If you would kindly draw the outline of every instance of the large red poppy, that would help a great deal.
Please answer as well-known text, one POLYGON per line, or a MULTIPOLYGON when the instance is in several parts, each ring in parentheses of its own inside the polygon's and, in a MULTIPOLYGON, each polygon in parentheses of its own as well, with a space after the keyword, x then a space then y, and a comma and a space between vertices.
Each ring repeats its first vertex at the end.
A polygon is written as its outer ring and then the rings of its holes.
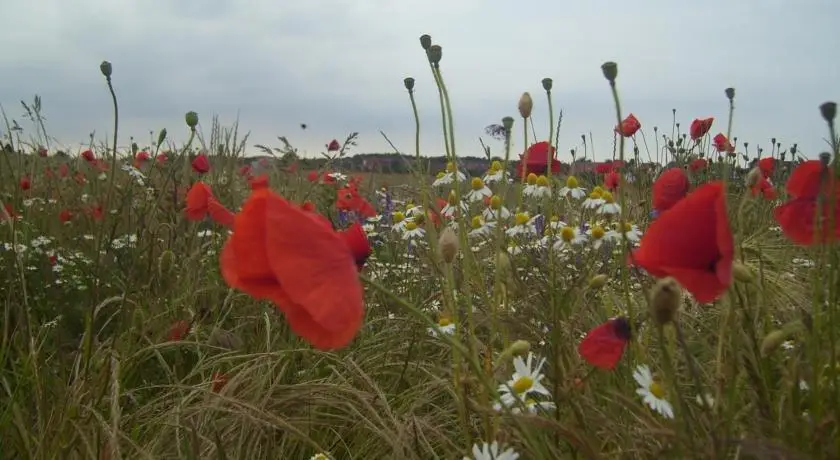
POLYGON ((242 290, 253 297, 272 301, 285 316, 292 330, 317 348, 324 350, 341 348, 349 344, 358 332, 364 316, 363 291, 357 272, 357 265, 346 244, 338 234, 328 228, 312 213, 305 211, 266 188, 261 188, 252 193, 240 213, 236 215, 233 232, 223 249, 220 263, 223 276, 230 287, 242 290))
POLYGON ((550 146, 548 141, 542 141, 534 144, 529 147, 525 154, 520 155, 520 161, 516 167, 516 176, 520 178, 524 175, 531 173, 540 174, 546 174, 549 168, 549 163, 552 174, 559 174, 561 171, 561 162, 554 157, 556 149, 550 146))
POLYGON ((653 208, 661 213, 669 209, 685 197, 688 192, 690 185, 689 180, 684 170, 678 167, 674 167, 663 171, 653 184, 652 189, 652 200, 653 208))
POLYGON ((774 209, 774 217, 782 229, 783 233, 795 243, 806 246, 832 241, 840 240, 840 187, 832 175, 819 160, 810 160, 799 164, 794 170, 788 180, 786 186, 787 191, 791 198, 781 205, 774 209), (834 213, 836 225, 833 234, 829 228, 831 211, 831 201, 832 195, 837 198, 834 213), (818 212, 818 204, 820 198, 822 194, 823 203, 818 212), (821 236, 816 233, 818 224, 822 229, 821 236))
POLYGON ((654 276, 659 277, 672 276, 700 302, 707 303, 713 301, 729 288, 732 279, 733 241, 727 213, 723 184, 718 180, 699 187, 664 213, 649 226, 640 243, 640 247, 634 253, 635 263, 654 276))

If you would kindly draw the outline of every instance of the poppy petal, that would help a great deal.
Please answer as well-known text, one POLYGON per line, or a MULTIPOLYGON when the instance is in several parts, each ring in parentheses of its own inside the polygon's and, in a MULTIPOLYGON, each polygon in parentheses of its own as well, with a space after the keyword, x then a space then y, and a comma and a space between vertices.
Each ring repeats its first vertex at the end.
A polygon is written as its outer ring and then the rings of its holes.
POLYGON ((608 321, 590 330, 578 347, 579 354, 591 365, 602 369, 611 370, 615 367, 622 357, 628 341, 620 337, 615 332, 615 327, 612 321, 608 321))

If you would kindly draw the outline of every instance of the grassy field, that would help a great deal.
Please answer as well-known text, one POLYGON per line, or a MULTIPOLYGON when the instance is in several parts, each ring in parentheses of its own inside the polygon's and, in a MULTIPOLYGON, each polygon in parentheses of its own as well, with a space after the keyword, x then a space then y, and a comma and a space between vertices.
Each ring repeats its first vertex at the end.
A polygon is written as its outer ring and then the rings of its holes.
MULTIPOLYGON (((820 233, 839 213, 822 223, 814 217, 818 202, 837 211, 836 154, 782 168, 783 153, 775 150, 746 175, 732 175, 742 160, 727 144, 726 120, 704 121, 673 142, 674 168, 650 170, 614 163, 589 179, 541 174, 509 178, 493 166, 484 177, 461 177, 455 163, 442 175, 363 175, 358 181, 350 171, 292 171, 269 163, 255 170, 240 170, 241 149, 226 135, 195 136, 198 116, 190 112, 182 129, 194 136, 161 159, 166 134, 147 152, 115 152, 109 141, 79 155, 55 157, 35 117, 31 133, 8 129, 0 169, 0 293, 3 306, 0 379, 0 457, 13 459, 641 459, 652 458, 827 459, 840 457, 840 317, 840 253, 835 232, 820 233), (209 158, 186 155, 196 144, 216 154, 209 158)), ((640 126, 617 109, 616 126, 621 158, 640 126)), ((531 95, 520 100, 520 118, 503 120, 508 141, 530 112, 531 95)), ((439 58, 433 45, 425 54, 440 85, 439 58)), ((820 107, 834 139, 832 104, 820 107)), ((606 63, 604 77, 617 88, 613 65, 606 63)), ((551 141, 556 119, 542 122, 551 141)), ((543 82, 550 105, 552 82, 543 82)), ((110 85, 110 65, 102 67, 110 85)))

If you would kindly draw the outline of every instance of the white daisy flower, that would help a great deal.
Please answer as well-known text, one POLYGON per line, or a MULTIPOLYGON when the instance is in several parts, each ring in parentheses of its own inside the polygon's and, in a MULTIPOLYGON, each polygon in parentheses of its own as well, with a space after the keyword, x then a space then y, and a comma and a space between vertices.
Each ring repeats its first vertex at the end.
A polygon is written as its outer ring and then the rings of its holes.
POLYGON ((471 220, 471 225, 472 229, 468 234, 475 237, 480 236, 487 236, 491 235, 494 230, 496 226, 496 222, 492 221, 487 221, 483 220, 480 216, 474 216, 471 220))
POLYGON ((434 337, 437 337, 441 335, 451 335, 455 332, 456 326, 449 318, 445 316, 441 316, 436 327, 431 327, 427 330, 430 335, 434 337))
POLYGON ((530 217, 528 212, 518 212, 515 216, 515 225, 506 230, 506 234, 511 237, 521 235, 536 235, 536 229, 534 223, 539 216, 530 217))
POLYGON ((474 444, 472 448, 472 457, 463 457, 463 460, 517 460, 520 455, 510 448, 502 451, 497 441, 490 443, 474 444))
POLYGON ((639 387, 636 392, 650 408, 664 417, 673 419, 674 415, 672 406, 668 401, 664 399, 665 393, 664 389, 660 383, 654 380, 652 373, 647 365, 639 365, 634 372, 633 376, 639 387))
POLYGON ((597 209, 601 207, 605 202, 602 196, 603 190, 600 186, 596 186, 586 199, 583 201, 582 206, 585 209, 597 209))
POLYGON ((486 198, 492 196, 492 191, 486 186, 484 182, 481 178, 476 177, 471 180, 471 190, 467 194, 465 198, 471 202, 478 202, 482 201, 486 198))
POLYGON ((602 196, 604 203, 599 207, 597 211, 599 214, 614 215, 620 214, 621 210, 620 206, 615 202, 612 193, 607 191, 602 192, 602 196))
POLYGON ((545 359, 540 359, 535 365, 534 360, 535 358, 533 352, 528 352, 527 361, 518 356, 513 361, 515 371, 509 381, 505 384, 499 386, 498 390, 500 394, 500 405, 506 407, 513 407, 521 403, 525 403, 530 395, 538 394, 544 396, 550 396, 549 391, 542 385, 541 380, 545 377, 541 372, 542 367, 545 363, 545 359))
POLYGON ((586 196, 586 191, 584 188, 580 187, 577 178, 574 176, 568 176, 566 182, 566 186, 562 188, 559 192, 561 196, 566 197, 570 197, 576 199, 582 198, 586 196))
POLYGON ((423 238, 425 234, 425 229, 419 226, 412 220, 408 220, 405 225, 404 230, 402 237, 403 240, 411 240, 423 238))
MULTIPOLYGON (((637 243, 641 240, 642 232, 637 225, 628 223, 623 224, 623 233, 631 243, 637 243)), ((618 227, 621 227, 620 223, 618 227)))
POLYGON ((572 246, 579 245, 587 241, 587 236, 581 232, 579 228, 566 225, 560 229, 557 240, 553 246, 553 250, 563 250, 572 246))

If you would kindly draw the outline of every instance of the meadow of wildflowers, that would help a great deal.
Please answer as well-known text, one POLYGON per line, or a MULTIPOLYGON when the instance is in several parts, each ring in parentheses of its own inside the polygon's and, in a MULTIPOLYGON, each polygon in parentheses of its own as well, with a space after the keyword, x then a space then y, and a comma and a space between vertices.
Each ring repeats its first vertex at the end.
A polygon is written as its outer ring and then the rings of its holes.
MULTIPOLYGON (((429 68, 440 102, 447 164, 445 171, 412 170, 399 189, 331 167, 305 172, 289 159, 250 161, 242 157, 247 140, 215 124, 209 138, 201 135, 198 113, 186 113, 187 144, 172 146, 164 129, 146 147, 118 150, 119 104, 110 79, 119 77, 107 61, 100 68, 114 101, 114 139, 76 152, 57 154, 40 122, 40 101, 31 109, 32 133, 6 118, 0 169, 0 294, 3 304, 0 381, 0 455, 4 458, 373 459, 840 458, 840 247, 840 196, 836 104, 824 103, 815 114, 815 123, 827 123, 830 151, 809 159, 779 144, 753 157, 738 146, 734 88, 721 91, 721 103, 729 105, 729 120, 698 117, 687 131, 656 132, 655 153, 637 142, 645 123, 620 105, 618 66, 608 61, 600 69, 616 108, 614 159, 588 169, 558 160, 551 79, 543 79, 544 98, 520 97, 517 116, 500 120, 506 153, 481 176, 470 177, 459 164, 441 48, 424 35, 420 40, 429 68), (549 115, 537 140, 529 130, 533 105, 546 102, 549 115), (512 137, 529 147, 523 152, 511 152, 512 137)), ((354 142, 329 142, 326 156, 341 159, 354 142)), ((403 81, 416 118, 415 78, 403 81)))

